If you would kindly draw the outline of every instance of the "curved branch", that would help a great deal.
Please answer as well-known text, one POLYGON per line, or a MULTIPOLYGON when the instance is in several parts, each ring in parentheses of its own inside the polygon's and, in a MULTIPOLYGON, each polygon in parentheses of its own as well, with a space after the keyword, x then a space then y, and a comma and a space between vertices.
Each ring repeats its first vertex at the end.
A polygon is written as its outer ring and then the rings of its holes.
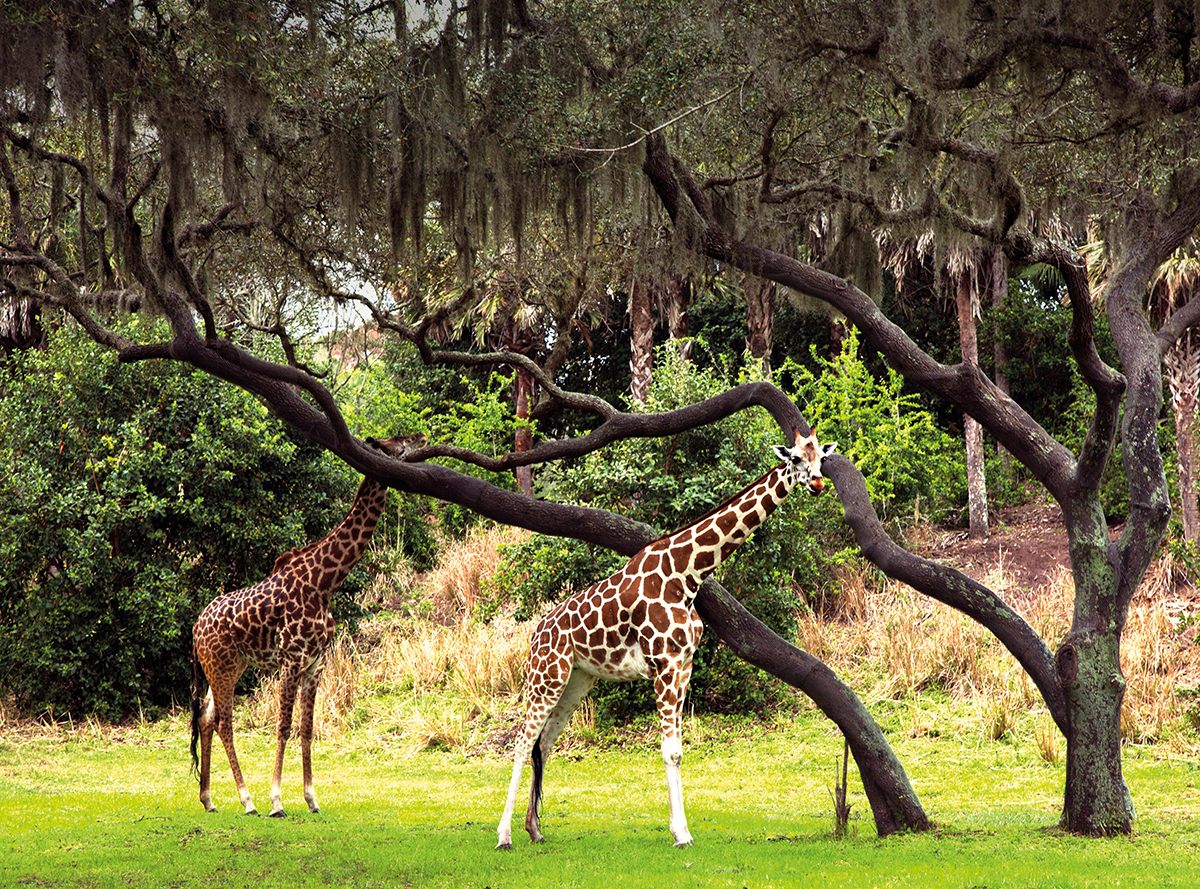
POLYGON ((1067 720, 1066 702, 1055 666, 1054 656, 1048 646, 1016 611, 993 591, 956 570, 918 556, 902 548, 887 535, 870 500, 863 477, 856 467, 842 455, 833 454, 823 462, 823 472, 836 486, 846 520, 853 530, 863 555, 890 577, 903 582, 917 590, 966 614, 992 632, 1028 673, 1041 693, 1051 715, 1065 736, 1067 720))

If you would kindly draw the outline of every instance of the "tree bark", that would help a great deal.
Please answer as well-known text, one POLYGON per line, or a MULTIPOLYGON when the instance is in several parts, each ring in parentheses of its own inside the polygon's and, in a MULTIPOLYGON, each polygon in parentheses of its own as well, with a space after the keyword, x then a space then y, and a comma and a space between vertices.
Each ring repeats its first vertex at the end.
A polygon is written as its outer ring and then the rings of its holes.
POLYGON ((772 282, 752 276, 746 276, 744 290, 747 307, 747 332, 746 347, 752 359, 758 362, 764 379, 770 379, 771 370, 772 332, 775 297, 775 286, 772 282))
POLYGON ((652 379, 654 322, 651 300, 651 292, 644 282, 634 279, 630 294, 631 366, 631 398, 636 403, 645 403, 652 379))
MULTIPOLYGON (((969 537, 987 539, 989 526, 985 469, 985 459, 982 427, 974 417, 968 414, 964 418, 964 435, 966 452, 968 497, 969 537)), ((968 261, 965 269, 959 274, 956 284, 956 303, 963 365, 966 369, 978 371, 978 350, 976 320, 975 316, 976 296, 974 264, 968 261)))

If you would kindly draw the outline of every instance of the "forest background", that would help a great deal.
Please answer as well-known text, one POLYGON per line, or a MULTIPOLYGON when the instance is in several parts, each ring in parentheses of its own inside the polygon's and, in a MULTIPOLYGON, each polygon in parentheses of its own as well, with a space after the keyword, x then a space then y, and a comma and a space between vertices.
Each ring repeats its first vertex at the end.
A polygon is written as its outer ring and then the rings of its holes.
MULTIPOLYGON (((761 707, 770 697, 739 657, 804 691, 847 735, 880 832, 929 826, 899 764, 864 704, 834 672, 798 647, 797 613, 839 609, 857 552, 883 574, 965 613, 1014 657, 1067 747, 1063 826, 1087 835, 1129 831, 1134 809, 1120 769, 1127 687, 1121 657, 1137 592, 1167 550, 1169 577, 1195 570, 1196 319, 1194 234, 1200 221, 1194 7, 1131 3, 1101 10, 996 4, 617 4, 600 8, 516 1, 453 8, 361 5, 4 3, 2 50, 4 221, 4 558, 0 675, 18 712, 120 716, 177 699, 189 622, 208 597, 260 577, 278 553, 329 528, 360 471, 407 492, 367 572, 404 557, 422 570, 481 517, 550 534, 518 544, 482 612, 533 613, 544 598, 602 574, 655 534, 673 528, 764 471, 770 443, 811 423, 842 455, 825 461, 839 498, 791 504, 696 601, 711 632, 695 699, 714 707, 761 707), (1062 511, 1074 587, 1069 629, 1039 625, 999 591, 903 544, 929 518, 985 535, 990 504, 1048 495, 1062 511), (372 455, 360 437, 422 431, 433 443, 402 465, 372 455)), ((363 604, 345 596, 337 609, 351 630, 363 604)))

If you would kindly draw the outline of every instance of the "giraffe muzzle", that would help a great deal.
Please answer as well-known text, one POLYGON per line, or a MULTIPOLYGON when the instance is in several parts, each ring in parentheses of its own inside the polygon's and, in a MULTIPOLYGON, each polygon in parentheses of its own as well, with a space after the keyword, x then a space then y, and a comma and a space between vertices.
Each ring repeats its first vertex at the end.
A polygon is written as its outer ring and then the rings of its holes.
POLYGON ((816 496, 822 493, 824 486, 824 482, 823 478, 818 477, 816 478, 811 478, 808 483, 808 490, 811 495, 816 496))

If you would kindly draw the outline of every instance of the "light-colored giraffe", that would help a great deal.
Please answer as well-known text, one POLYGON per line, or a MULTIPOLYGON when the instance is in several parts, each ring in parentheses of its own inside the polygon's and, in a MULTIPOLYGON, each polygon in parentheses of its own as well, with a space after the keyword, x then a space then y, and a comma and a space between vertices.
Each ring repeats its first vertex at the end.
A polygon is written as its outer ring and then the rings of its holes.
POLYGON ((625 681, 643 677, 653 680, 662 736, 661 751, 666 770, 671 832, 677 846, 692 843, 684 812, 680 771, 682 755, 680 716, 692 669, 692 658, 704 628, 692 603, 703 580, 761 524, 798 483, 815 495, 823 491, 822 460, 837 444, 819 444, 814 434, 804 437, 796 429, 794 447, 774 447, 783 463, 696 521, 643 547, 622 570, 560 603, 541 620, 533 631, 526 683, 526 720, 515 746, 513 770, 506 803, 498 828, 498 848, 511 849, 511 821, 525 761, 532 756, 533 776, 525 826, 533 842, 541 842, 539 810, 544 763, 577 705, 599 679, 625 681))
MULTIPOLYGON (((319 812, 312 781, 311 748, 314 704, 328 646, 334 638, 335 624, 329 607, 333 594, 358 561, 369 543, 386 502, 387 486, 364 476, 347 517, 329 535, 314 543, 293 549, 277 559, 271 575, 256 585, 217 597, 202 611, 193 628, 192 762, 199 772, 200 799, 206 810, 215 812, 210 793, 211 738, 215 730, 225 747, 241 802, 247 814, 257 814, 234 749, 232 717, 234 688, 248 665, 263 671, 281 671, 276 759, 271 794, 271 817, 283 817, 281 785, 284 750, 291 731, 294 704, 298 692, 301 705, 299 731, 302 750, 304 797, 311 812, 319 812), (200 696, 204 677, 210 686, 202 707, 200 696)), ((426 443, 426 435, 416 434, 383 440, 367 439, 368 444, 397 459, 426 443)))

